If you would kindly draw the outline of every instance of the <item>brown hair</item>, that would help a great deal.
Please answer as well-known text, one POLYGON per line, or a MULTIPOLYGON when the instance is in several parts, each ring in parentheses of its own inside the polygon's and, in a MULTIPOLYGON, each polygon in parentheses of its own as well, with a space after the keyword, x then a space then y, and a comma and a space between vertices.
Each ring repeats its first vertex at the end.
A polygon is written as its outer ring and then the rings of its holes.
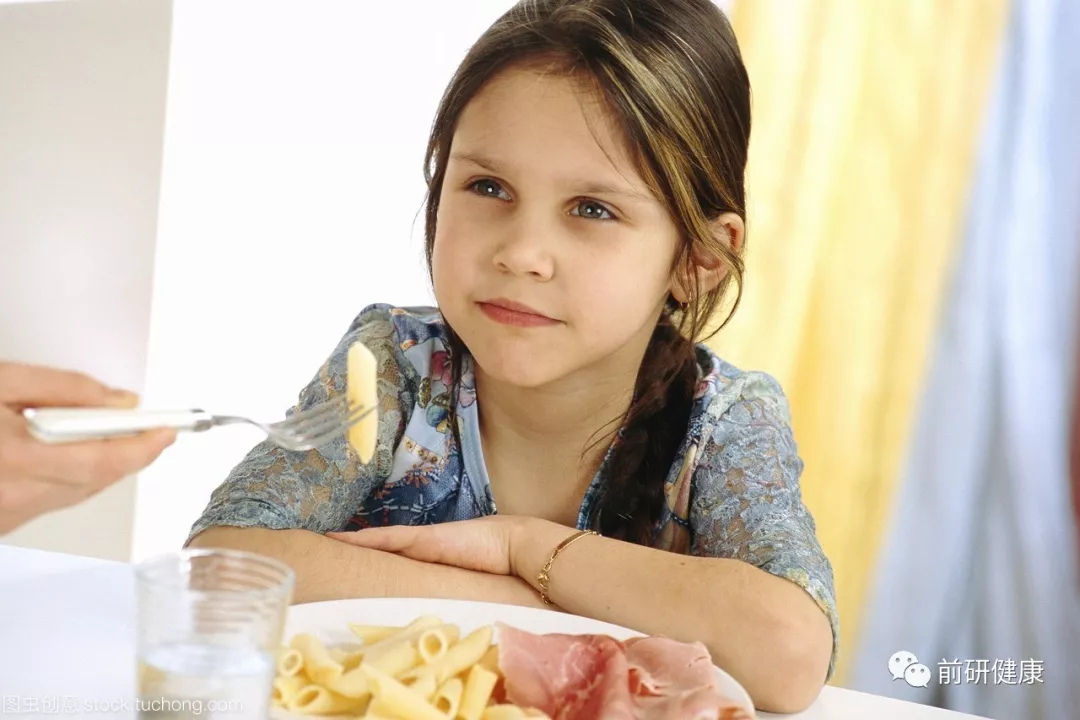
MULTIPOLYGON (((744 176, 750 132, 750 86, 734 34, 725 16, 711 0, 522 0, 495 22, 470 49, 444 93, 434 121, 425 159, 426 200, 426 253, 430 272, 440 197, 456 125, 466 105, 489 79, 513 66, 540 62, 557 63, 568 76, 586 80, 606 104, 630 149, 639 172, 665 206, 683 238, 672 272, 681 272, 692 299, 684 309, 670 296, 644 356, 632 399, 607 468, 607 480, 592 525, 607 535, 649 545, 662 509, 664 485, 687 428, 697 380, 696 344, 701 338, 709 320, 716 314, 732 281, 738 290, 720 329, 738 305, 744 273, 740 252, 718 237, 709 222, 730 211, 745 219, 744 176), (719 258, 727 271, 721 283, 710 292, 700 293, 692 263, 693 255, 719 258)), ((453 415, 466 349, 452 328, 448 328, 455 390, 450 393, 453 415)))

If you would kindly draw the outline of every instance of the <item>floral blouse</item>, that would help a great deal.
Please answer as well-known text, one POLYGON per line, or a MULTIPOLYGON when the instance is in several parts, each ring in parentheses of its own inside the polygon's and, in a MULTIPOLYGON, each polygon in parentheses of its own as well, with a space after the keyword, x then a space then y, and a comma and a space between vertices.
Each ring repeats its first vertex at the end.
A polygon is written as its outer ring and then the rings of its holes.
MULTIPOLYGON (((455 442, 448 414, 451 373, 444 322, 437 308, 401 308, 378 304, 364 308, 289 414, 344 393, 347 350, 355 341, 362 341, 376 356, 379 399, 378 439, 373 460, 363 466, 343 437, 313 451, 288 452, 266 441, 255 446, 211 496, 203 515, 193 524, 188 540, 213 525, 307 530, 322 533, 386 525, 439 523, 474 518, 496 513, 480 443, 478 410, 470 358, 465 357, 457 411, 460 446, 455 442)), ((834 640, 832 673, 839 641, 832 568, 815 535, 815 522, 802 501, 798 481, 803 466, 793 436, 786 399, 776 381, 762 373, 740 371, 699 344, 698 349, 699 379, 688 431, 667 478, 666 501, 652 546, 672 552, 739 559, 804 587, 830 619, 834 640)), ((589 528, 609 464, 605 458, 585 495, 578 515, 578 529, 589 528)))

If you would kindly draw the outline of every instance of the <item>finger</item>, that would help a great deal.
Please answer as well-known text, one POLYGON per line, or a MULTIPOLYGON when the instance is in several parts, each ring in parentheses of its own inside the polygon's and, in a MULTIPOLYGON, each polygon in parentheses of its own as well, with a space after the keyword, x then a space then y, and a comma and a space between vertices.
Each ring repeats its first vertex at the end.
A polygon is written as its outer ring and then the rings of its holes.
POLYGON ((460 522, 423 526, 394 526, 343 533, 327 533, 329 537, 360 547, 391 553, 419 561, 449 565, 474 570, 499 574, 507 574, 509 565, 500 553, 492 551, 491 537, 484 533, 478 534, 472 531, 475 526, 460 522))
POLYGON ((327 533, 327 536, 356 546, 396 553, 401 553, 417 543, 417 531, 423 529, 410 526, 391 526, 380 528, 371 528, 353 532, 327 533))
POLYGON ((130 438, 118 438, 57 445, 42 444, 27 434, 9 439, 5 449, 5 466, 10 465, 27 474, 58 484, 85 485, 93 492, 141 470, 152 463, 176 438, 176 430, 163 429, 147 432, 130 438))
POLYGON ((130 408, 137 405, 138 397, 131 392, 114 389, 83 373, 23 364, 0 362, 0 403, 22 407, 57 406, 73 406, 130 408))
POLYGON ((408 526, 397 526, 382 528, 375 528, 349 533, 327 533, 328 536, 355 546, 395 554, 422 562, 456 564, 445 554, 443 545, 438 540, 438 525, 418 527, 408 526))

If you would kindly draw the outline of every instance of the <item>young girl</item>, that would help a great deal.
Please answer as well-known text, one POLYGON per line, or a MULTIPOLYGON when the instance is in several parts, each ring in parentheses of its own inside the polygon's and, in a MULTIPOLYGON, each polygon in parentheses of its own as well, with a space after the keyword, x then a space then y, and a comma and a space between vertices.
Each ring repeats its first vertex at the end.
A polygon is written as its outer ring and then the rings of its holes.
POLYGON ((761 709, 796 712, 810 704, 831 672, 838 636, 832 574, 797 486, 801 470, 783 393, 768 375, 738 371, 696 341, 743 273, 744 177, 750 127, 750 88, 732 29, 711 0, 523 0, 494 24, 470 50, 441 101, 427 152, 426 249, 438 308, 369 307, 361 312, 317 376, 300 394, 299 410, 344 393, 346 350, 359 340, 376 355, 379 371, 379 440, 374 460, 363 465, 343 438, 311 452, 292 454, 265 442, 257 446, 214 493, 188 543, 249 549, 281 558, 297 569, 296 602, 362 596, 455 597, 558 608, 643 631, 706 644, 716 662, 743 683, 761 709))

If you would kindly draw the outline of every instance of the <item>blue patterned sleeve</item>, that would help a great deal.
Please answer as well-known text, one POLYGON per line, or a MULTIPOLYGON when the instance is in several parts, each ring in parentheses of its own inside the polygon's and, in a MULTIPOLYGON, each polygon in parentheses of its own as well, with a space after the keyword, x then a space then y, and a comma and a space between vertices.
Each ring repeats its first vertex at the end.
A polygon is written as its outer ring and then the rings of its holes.
POLYGON ((777 382, 763 373, 744 373, 727 385, 709 405, 711 432, 701 439, 700 455, 692 479, 690 517, 693 541, 692 552, 696 555, 739 559, 803 587, 828 617, 833 633, 833 652, 828 675, 833 675, 839 644, 839 625, 832 568, 816 536, 815 521, 802 501, 799 480, 803 467, 793 435, 787 401, 777 382))
POLYGON ((389 306, 373 305, 361 312, 312 381, 301 391, 298 404, 288 411, 289 415, 345 393, 347 349, 356 341, 363 342, 375 355, 377 363, 379 404, 378 439, 374 459, 363 466, 343 436, 322 447, 304 452, 289 452, 265 440, 255 446, 211 495, 208 505, 192 527, 185 545, 202 531, 215 526, 254 527, 277 529, 306 529, 320 533, 341 530, 378 481, 389 473, 394 450, 408 421, 402 408, 410 407, 389 313, 389 306))

